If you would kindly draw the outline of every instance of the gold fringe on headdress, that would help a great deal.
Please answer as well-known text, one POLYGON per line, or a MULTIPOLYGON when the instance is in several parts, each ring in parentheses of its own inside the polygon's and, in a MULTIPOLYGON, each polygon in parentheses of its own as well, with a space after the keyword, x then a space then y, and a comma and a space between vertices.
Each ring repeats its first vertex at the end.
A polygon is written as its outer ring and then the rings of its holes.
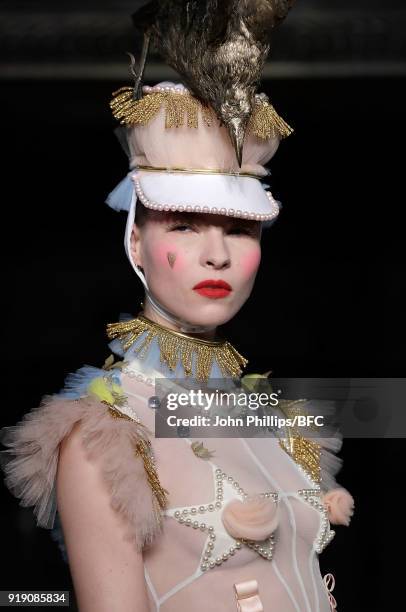
POLYGON ((204 122, 210 127, 213 117, 213 113, 208 107, 201 104, 196 98, 191 95, 186 93, 164 92, 155 92, 145 95, 139 100, 133 100, 133 87, 123 87, 114 92, 110 105, 114 117, 120 121, 120 123, 128 125, 147 125, 158 113, 164 104, 165 110, 165 128, 180 127, 184 125, 186 114, 187 120, 187 126, 191 128, 198 128, 198 111, 201 111, 204 122))
POLYGON ((266 140, 272 138, 284 138, 290 135, 294 130, 280 117, 271 103, 266 99, 262 99, 258 95, 256 102, 251 118, 248 125, 248 132, 262 139, 266 140))
MULTIPOLYGON (((187 126, 191 128, 198 128, 198 115, 199 109, 207 126, 211 126, 214 115, 213 111, 208 107, 204 105, 196 98, 188 93, 170 91, 149 93, 139 100, 133 100, 133 87, 125 86, 114 92, 110 105, 114 117, 122 123, 129 126, 138 125, 147 125, 158 113, 163 105, 165 109, 165 128, 180 127, 185 125, 185 115, 187 122, 187 126)), ((257 97, 253 112, 248 127, 248 132, 262 139, 278 138, 285 138, 294 131, 278 114, 273 106, 263 94, 257 97)))
POLYGON ((136 350, 140 358, 144 358, 153 338, 157 339, 160 352, 160 358, 173 372, 179 362, 182 364, 186 377, 193 376, 200 381, 208 381, 214 361, 218 364, 223 376, 237 377, 241 375, 243 367, 249 362, 226 340, 205 340, 189 336, 185 334, 168 329, 140 315, 139 317, 129 321, 107 324, 107 334, 110 339, 119 338, 125 351, 129 349, 142 334, 146 333, 145 337, 136 350), (195 359, 195 372, 193 372, 193 363, 195 359))

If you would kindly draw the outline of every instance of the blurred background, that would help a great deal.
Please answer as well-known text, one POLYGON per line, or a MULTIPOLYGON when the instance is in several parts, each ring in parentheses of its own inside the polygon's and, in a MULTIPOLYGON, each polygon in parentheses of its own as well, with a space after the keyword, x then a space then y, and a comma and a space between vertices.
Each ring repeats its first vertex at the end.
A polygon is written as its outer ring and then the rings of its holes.
MULTIPOLYGON (((281 115, 295 128, 295 134, 283 141, 272 163, 272 193, 284 205, 278 221, 263 237, 263 263, 252 298, 223 332, 249 360, 248 372, 272 371, 276 376, 347 377, 404 377, 405 343, 403 293, 405 232, 401 213, 404 206, 404 168, 406 45, 406 5, 400 0, 302 0, 275 34, 262 86, 281 115)), ((109 353, 104 330, 107 322, 118 320, 119 312, 137 312, 143 294, 126 258, 123 246, 125 217, 103 205, 106 196, 127 172, 127 161, 113 132, 115 125, 108 104, 113 91, 130 82, 127 51, 138 52, 130 17, 135 5, 123 0, 36 2, 0 2, 0 46, 3 244, 3 291, 2 370, 4 375, 1 425, 12 425, 47 394, 59 391, 67 374, 84 364, 101 365, 109 353)), ((393 586, 398 536, 393 530, 398 520, 397 505, 392 503, 399 484, 405 447, 404 440, 346 440, 343 445, 344 467, 338 479, 356 499, 356 512, 350 530, 339 526, 336 537, 320 557, 323 573, 332 571, 336 579, 335 595, 340 611, 380 610, 401 598, 393 586)), ((5 562, 0 579, 0 589, 70 589, 69 570, 48 532, 36 528, 31 510, 21 509, 1 483, 2 551, 5 562)), ((147 85, 177 77, 152 55, 146 70, 147 85)))

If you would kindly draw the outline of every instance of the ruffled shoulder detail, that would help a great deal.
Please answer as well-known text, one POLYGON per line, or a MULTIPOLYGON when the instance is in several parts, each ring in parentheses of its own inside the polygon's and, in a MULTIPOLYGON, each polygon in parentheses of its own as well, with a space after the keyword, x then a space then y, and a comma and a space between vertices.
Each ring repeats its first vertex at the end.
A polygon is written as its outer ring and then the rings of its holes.
POLYGON ((12 493, 21 500, 21 505, 25 507, 33 506, 38 525, 47 528, 53 528, 57 508, 55 482, 57 470, 60 444, 65 437, 69 435, 76 423, 81 423, 82 442, 89 460, 98 462, 105 483, 110 493, 112 506, 125 520, 127 527, 126 538, 134 540, 138 550, 151 543, 162 527, 162 509, 165 504, 165 490, 160 487, 152 456, 148 430, 140 423, 120 411, 119 407, 96 396, 105 391, 99 378, 96 382, 96 394, 74 400, 66 399, 61 396, 49 396, 44 398, 40 406, 25 415, 17 425, 1 429, 0 440, 7 449, 0 453, 0 461, 6 476, 5 481, 12 493))
MULTIPOLYGON (((325 492, 337 487, 336 476, 340 470, 343 462, 337 455, 342 446, 342 435, 336 422, 336 412, 334 402, 323 400, 311 400, 303 399, 291 400, 279 399, 277 408, 265 407, 264 413, 274 414, 290 420, 293 425, 287 425, 276 432, 281 447, 286 451, 309 478, 325 492), (295 424, 298 417, 322 417, 322 427, 311 424, 304 429, 300 428, 295 424), (321 435, 316 435, 319 430, 321 435)), ((264 374, 252 374, 242 377, 242 384, 247 391, 259 393, 264 392, 268 393, 272 392, 272 380, 268 372, 264 374)))

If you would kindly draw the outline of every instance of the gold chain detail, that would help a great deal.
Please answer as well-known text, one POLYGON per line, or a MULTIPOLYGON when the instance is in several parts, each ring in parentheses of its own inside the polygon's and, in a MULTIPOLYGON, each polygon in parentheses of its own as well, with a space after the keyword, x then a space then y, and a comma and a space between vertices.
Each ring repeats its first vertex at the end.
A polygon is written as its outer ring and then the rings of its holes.
POLYGON ((167 365, 170 370, 174 371, 180 359, 186 378, 193 375, 193 359, 195 359, 196 366, 195 379, 202 381, 208 381, 214 360, 218 363, 224 377, 230 374, 233 378, 241 375, 242 369, 249 362, 226 340, 206 340, 189 336, 185 334, 168 329, 140 315, 139 317, 129 321, 107 324, 107 334, 110 339, 119 338, 125 351, 129 349, 140 336, 145 333, 145 337, 136 349, 140 358, 144 358, 153 339, 157 338, 161 361, 167 365))
MULTIPOLYGON (((210 127, 213 121, 214 113, 211 108, 202 104, 199 100, 189 93, 165 92, 155 92, 145 95, 139 100, 133 100, 133 88, 125 85, 113 93, 110 105, 113 115, 121 123, 129 126, 138 125, 147 125, 158 113, 164 104, 165 110, 165 128, 180 127, 185 125, 185 114, 187 119, 186 123, 187 127, 198 128, 198 115, 200 111, 205 124, 210 127)), ((272 104, 267 99, 257 99, 248 126, 248 132, 262 139, 278 138, 285 138, 294 131, 278 114, 272 104)))
MULTIPOLYGON (((315 483, 319 484, 321 481, 321 468, 320 464, 321 452, 321 445, 310 438, 306 438, 297 433, 296 427, 288 427, 288 437, 283 439, 279 439, 279 444, 292 458, 295 462, 299 464, 315 483)), ((305 411, 300 406, 307 401, 303 399, 297 400, 279 400, 279 407, 284 414, 289 418, 293 418, 297 415, 306 415, 305 411)))
POLYGON ((139 165, 134 168, 134 170, 141 170, 149 172, 181 173, 192 174, 211 174, 231 176, 242 177, 247 177, 252 178, 258 180, 264 179, 264 175, 242 172, 227 172, 223 170, 218 169, 206 168, 191 168, 169 167, 148 166, 144 165, 139 165))
POLYGON ((147 476, 148 482, 158 503, 160 509, 163 510, 166 508, 168 501, 167 497, 169 494, 167 490, 163 488, 159 480, 156 468, 155 463, 152 457, 151 441, 142 439, 136 445, 135 456, 141 456, 147 476))
POLYGON ((320 445, 312 440, 299 435, 293 435, 289 440, 279 439, 279 443, 283 449, 291 456, 293 460, 301 466, 309 475, 314 482, 319 484, 321 480, 320 458, 321 450, 320 445))
MULTIPOLYGON (((167 490, 163 488, 159 480, 153 456, 151 443, 149 439, 145 438, 141 438, 135 445, 135 457, 141 456, 148 481, 154 496, 154 500, 158 507, 156 510, 163 510, 166 508, 168 501, 167 497, 169 494, 167 490)), ((105 401, 102 402, 107 404, 110 416, 116 419, 122 419, 132 421, 134 422, 134 419, 116 409, 105 401)), ((148 431, 142 423, 136 424, 143 430, 148 431)), ((160 513, 156 512, 158 520, 160 518, 160 513)), ((144 431, 142 435, 146 435, 144 431)))

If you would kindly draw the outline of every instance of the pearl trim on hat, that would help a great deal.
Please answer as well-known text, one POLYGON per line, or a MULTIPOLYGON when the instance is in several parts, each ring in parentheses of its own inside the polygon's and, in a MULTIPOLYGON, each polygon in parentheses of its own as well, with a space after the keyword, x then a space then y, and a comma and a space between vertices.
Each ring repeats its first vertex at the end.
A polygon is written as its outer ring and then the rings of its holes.
MULTIPOLYGON (((186 95, 192 95, 188 89, 182 84, 181 84, 167 86, 159 85, 151 86, 145 85, 142 87, 143 93, 147 94, 158 93, 174 93, 186 95)), ((260 93, 254 95, 255 101, 269 102, 268 96, 264 93, 260 93)))
POLYGON ((142 89, 145 94, 158 93, 167 93, 167 92, 183 94, 189 94, 189 90, 181 84, 170 86, 162 86, 158 85, 152 86, 143 86, 142 89))
POLYGON ((134 184, 137 197, 142 204, 149 209, 161 211, 184 212, 224 215, 237 218, 260 221, 268 221, 274 219, 279 213, 279 206, 277 202, 273 197, 270 191, 265 191, 271 206, 271 212, 268 214, 263 214, 239 210, 205 206, 195 205, 169 204, 159 204, 148 199, 141 187, 140 180, 135 174, 132 178, 134 184))

